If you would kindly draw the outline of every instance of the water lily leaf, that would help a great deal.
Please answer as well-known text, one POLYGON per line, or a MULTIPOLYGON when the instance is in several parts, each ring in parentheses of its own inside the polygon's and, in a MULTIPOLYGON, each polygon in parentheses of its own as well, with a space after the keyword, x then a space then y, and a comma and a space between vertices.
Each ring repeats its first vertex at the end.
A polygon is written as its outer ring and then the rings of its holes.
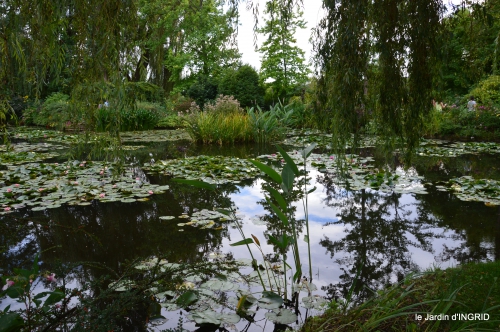
POLYGON ((220 313, 210 310, 206 310, 204 311, 199 311, 193 312, 187 315, 188 319, 193 320, 198 324, 209 324, 220 325, 224 323, 235 324, 239 322, 241 318, 237 314, 227 313, 220 313))
POLYGON ((290 324, 296 322, 297 318, 296 314, 291 311, 292 310, 282 308, 276 312, 269 312, 265 314, 265 317, 269 320, 276 323, 285 325, 290 324))
POLYGON ((273 292, 267 291, 262 292, 262 296, 258 301, 258 305, 263 308, 266 309, 275 309, 280 307, 283 303, 284 302, 282 298, 278 295, 273 292))
POLYGON ((180 307, 185 308, 196 302, 198 299, 198 297, 195 292, 190 290, 190 291, 185 292, 177 298, 176 302, 180 307))
POLYGON ((173 216, 160 216, 159 219, 162 220, 171 220, 177 217, 173 216))
POLYGON ((316 295, 315 296, 305 297, 302 298, 303 306, 304 307, 308 309, 315 309, 319 310, 324 308, 328 303, 328 301, 324 298, 320 296, 316 295))

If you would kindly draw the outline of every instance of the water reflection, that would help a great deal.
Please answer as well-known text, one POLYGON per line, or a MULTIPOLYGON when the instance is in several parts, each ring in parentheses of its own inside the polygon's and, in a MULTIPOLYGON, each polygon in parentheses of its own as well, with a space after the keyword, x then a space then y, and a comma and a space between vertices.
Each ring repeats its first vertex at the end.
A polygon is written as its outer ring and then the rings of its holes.
POLYGON ((402 194, 393 193, 385 194, 370 190, 362 190, 355 192, 347 192, 334 185, 331 175, 326 175, 318 177, 318 182, 325 186, 327 197, 324 203, 337 209, 340 222, 345 226, 344 237, 339 240, 333 241, 326 236, 320 242, 342 270, 339 283, 330 285, 325 288, 330 297, 335 298, 341 297, 346 298, 352 284, 354 293, 360 301, 372 295, 374 290, 400 280, 409 272, 418 269, 411 252, 412 248, 419 248, 428 252, 432 251, 431 241, 436 236, 428 229, 435 224, 436 220, 424 210, 418 209, 415 203, 403 203, 402 194))

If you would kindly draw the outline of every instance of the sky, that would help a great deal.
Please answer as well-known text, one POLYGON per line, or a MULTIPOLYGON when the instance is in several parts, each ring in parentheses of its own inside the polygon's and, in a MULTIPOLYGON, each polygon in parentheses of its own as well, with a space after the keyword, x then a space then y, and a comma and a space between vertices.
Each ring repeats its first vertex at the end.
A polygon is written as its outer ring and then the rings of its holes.
MULTIPOLYGON (((239 6, 240 24, 237 38, 239 51, 242 53, 242 60, 244 64, 250 64, 259 71, 261 60, 262 55, 255 51, 254 42, 254 18, 251 10, 247 10, 245 5, 239 6)), ((322 0, 303 0, 303 19, 306 21, 307 29, 298 29, 296 37, 297 41, 297 45, 305 51, 306 60, 309 64, 312 51, 312 45, 309 41, 312 30, 319 22, 323 16, 322 0)), ((254 0, 255 3, 259 3, 259 11, 261 14, 259 20, 260 26, 263 22, 263 15, 265 0, 254 0)), ((452 4, 459 4, 462 0, 442 0, 447 5, 452 4)), ((264 35, 258 35, 257 42, 260 47, 264 39, 264 35)))
MULTIPOLYGON (((238 45, 240 53, 242 53, 242 61, 251 65, 258 70, 260 69, 260 64, 262 55, 255 51, 254 42, 254 33, 253 29, 254 25, 254 19, 252 11, 245 8, 247 7, 243 5, 239 6, 240 24, 238 34, 238 45)), ((311 54, 312 46, 309 42, 311 31, 319 22, 322 17, 322 0, 304 0, 303 15, 303 19, 306 21, 307 27, 306 29, 298 29, 296 34, 297 44, 300 47, 305 51, 306 61, 309 61, 311 54)), ((259 27, 264 23, 263 15, 265 0, 254 1, 259 3, 259 11, 261 14, 259 20, 259 27)), ((261 45, 264 40, 264 35, 258 35, 257 41, 259 46, 261 45)))

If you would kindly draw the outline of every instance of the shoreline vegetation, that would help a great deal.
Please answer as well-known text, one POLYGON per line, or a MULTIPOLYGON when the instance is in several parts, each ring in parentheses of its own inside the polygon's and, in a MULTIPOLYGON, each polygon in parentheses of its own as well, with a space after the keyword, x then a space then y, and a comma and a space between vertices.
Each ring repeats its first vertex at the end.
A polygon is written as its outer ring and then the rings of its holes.
POLYGON ((311 317, 301 329, 300 332, 359 331, 497 331, 500 327, 500 286, 498 280, 500 273, 500 262, 490 262, 486 263, 470 263, 442 270, 438 268, 418 274, 411 274, 402 281, 383 290, 373 291, 373 297, 355 305, 355 299, 345 302, 331 302, 330 307, 320 316, 311 317))

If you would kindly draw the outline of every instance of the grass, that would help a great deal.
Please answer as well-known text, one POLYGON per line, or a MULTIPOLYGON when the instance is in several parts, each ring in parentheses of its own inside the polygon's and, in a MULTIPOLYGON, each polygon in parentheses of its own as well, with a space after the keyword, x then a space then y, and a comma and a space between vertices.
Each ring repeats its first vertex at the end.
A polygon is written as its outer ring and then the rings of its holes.
POLYGON ((236 112, 227 114, 207 112, 199 112, 188 121, 186 129, 194 141, 201 142, 205 144, 210 144, 214 143, 222 145, 227 143, 248 142, 253 140, 253 132, 251 124, 247 115, 243 113, 236 112))
POLYGON ((312 318, 302 327, 301 332, 358 331, 498 331, 500 327, 500 287, 497 279, 500 274, 500 261, 491 263, 469 264, 454 268, 429 272, 416 276, 410 276, 402 283, 376 293, 373 298, 360 305, 343 311, 338 304, 333 302, 328 310, 321 316, 312 318), (485 313, 489 314, 489 320, 453 320, 453 314, 485 313), (449 320, 425 320, 427 314, 437 315, 442 314, 448 316, 449 320), (416 319, 417 314, 422 316, 421 320, 416 319))

